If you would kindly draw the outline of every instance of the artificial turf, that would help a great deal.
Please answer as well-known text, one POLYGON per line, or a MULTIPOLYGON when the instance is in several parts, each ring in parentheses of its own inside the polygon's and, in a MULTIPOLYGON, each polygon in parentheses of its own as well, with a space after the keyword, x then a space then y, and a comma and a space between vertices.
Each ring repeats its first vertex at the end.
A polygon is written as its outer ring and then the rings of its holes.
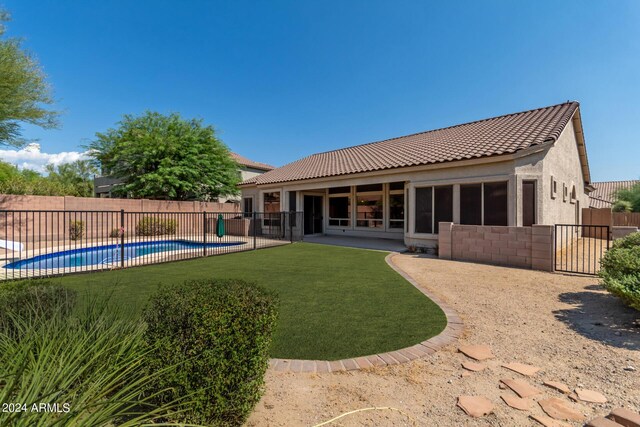
POLYGON ((160 284, 207 278, 237 278, 255 282, 278 293, 280 299, 279 318, 271 353, 272 357, 301 359, 332 360, 391 351, 412 345, 440 333, 446 325, 445 315, 435 304, 389 267, 384 260, 387 253, 306 243, 295 244, 260 250, 122 270, 60 277, 51 280, 90 295, 109 296, 112 303, 139 312, 145 305, 149 297, 160 284))

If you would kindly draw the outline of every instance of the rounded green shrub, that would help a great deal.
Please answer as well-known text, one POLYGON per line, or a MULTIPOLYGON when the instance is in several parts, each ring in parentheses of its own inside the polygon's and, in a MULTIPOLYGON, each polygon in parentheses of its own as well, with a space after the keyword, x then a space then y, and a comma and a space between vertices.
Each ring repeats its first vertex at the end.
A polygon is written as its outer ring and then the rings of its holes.
POLYGON ((227 426, 241 425, 260 398, 263 390, 264 375, 268 364, 269 350, 277 318, 277 296, 255 285, 238 280, 205 280, 200 281, 188 281, 182 284, 161 288, 153 297, 143 316, 147 326, 145 339, 150 349, 146 366, 150 373, 173 366, 167 373, 156 378, 153 390, 170 390, 157 395, 160 404, 187 397, 189 404, 176 413, 179 422, 227 426))
POLYGON ((608 291, 622 299, 625 303, 640 311, 640 232, 632 234, 620 239, 615 240, 612 246, 601 259, 601 268, 599 272, 603 284, 608 291))
POLYGON ((174 219, 169 219, 153 217, 143 217, 138 222, 136 226, 136 235, 141 236, 149 236, 172 235, 176 233, 177 227, 177 221, 174 219))

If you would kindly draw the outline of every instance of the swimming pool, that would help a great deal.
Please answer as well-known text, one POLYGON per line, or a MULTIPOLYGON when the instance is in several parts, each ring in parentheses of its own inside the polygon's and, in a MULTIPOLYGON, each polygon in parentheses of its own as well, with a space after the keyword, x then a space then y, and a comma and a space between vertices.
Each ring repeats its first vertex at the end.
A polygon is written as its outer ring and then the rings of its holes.
MULTIPOLYGON (((117 244, 82 248, 51 253, 13 262, 2 267, 6 269, 53 269, 88 266, 115 264, 119 264, 121 260, 121 246, 117 244)), ((157 253, 184 250, 204 249, 204 244, 185 240, 164 240, 156 241, 129 243, 124 243, 124 261, 147 255, 157 253)), ((245 242, 230 242, 228 243, 207 243, 206 248, 216 248, 241 245, 245 242)))

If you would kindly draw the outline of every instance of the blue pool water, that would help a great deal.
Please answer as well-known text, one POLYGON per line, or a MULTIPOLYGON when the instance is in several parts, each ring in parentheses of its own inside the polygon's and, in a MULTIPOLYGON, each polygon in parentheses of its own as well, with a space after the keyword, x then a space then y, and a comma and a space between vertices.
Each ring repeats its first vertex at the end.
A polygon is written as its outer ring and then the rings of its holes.
MULTIPOLYGON (((13 262, 4 266, 5 269, 52 269, 87 266, 103 264, 116 264, 121 262, 121 250, 120 245, 109 245, 75 249, 47 254, 13 262)), ((205 244, 184 240, 165 240, 159 241, 128 243, 124 244, 124 259, 126 260, 155 253, 183 250, 202 249, 205 244)), ((207 243, 206 248, 216 248, 240 245, 245 242, 233 242, 229 243, 207 243)))

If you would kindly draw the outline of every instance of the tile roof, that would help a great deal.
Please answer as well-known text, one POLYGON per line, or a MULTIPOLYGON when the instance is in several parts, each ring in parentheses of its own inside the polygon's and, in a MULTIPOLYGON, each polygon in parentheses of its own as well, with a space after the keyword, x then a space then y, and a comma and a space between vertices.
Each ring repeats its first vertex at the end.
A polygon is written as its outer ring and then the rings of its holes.
POLYGON ((621 189, 628 189, 635 185, 640 183, 640 180, 628 180, 626 181, 619 181, 597 182, 590 183, 596 189, 589 194, 590 200, 590 208, 610 208, 615 201, 615 192, 621 189))
POLYGON ((512 153, 537 145, 556 140, 579 106, 578 102, 568 102, 561 104, 482 120, 346 148, 312 155, 263 174, 250 182, 245 181, 241 184, 269 184, 335 176, 365 172, 486 157, 512 153))
POLYGON ((231 156, 239 165, 262 170, 269 171, 276 168, 275 167, 267 164, 253 161, 245 157, 233 152, 229 152, 231 156))

